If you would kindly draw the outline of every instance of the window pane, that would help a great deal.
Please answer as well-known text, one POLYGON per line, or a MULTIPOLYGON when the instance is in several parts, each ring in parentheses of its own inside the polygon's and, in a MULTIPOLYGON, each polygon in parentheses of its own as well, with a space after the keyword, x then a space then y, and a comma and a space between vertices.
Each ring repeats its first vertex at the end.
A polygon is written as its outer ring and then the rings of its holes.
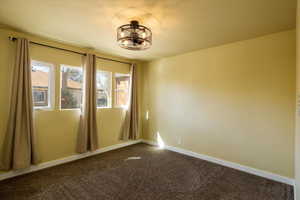
POLYGON ((111 72, 103 71, 97 71, 97 75, 96 79, 97 83, 97 107, 102 108, 112 107, 111 106, 111 72))
POLYGON ((32 61, 32 70, 31 75, 32 83, 33 101, 34 107, 50 107, 50 97, 49 99, 50 93, 50 66, 48 66, 44 64, 32 61))
POLYGON ((72 67, 63 65, 61 68, 61 109, 70 109, 79 108, 81 107, 82 97, 82 91, 83 75, 82 68, 78 67, 72 67))
POLYGON ((115 76, 116 82, 116 106, 119 107, 125 107, 128 105, 129 95, 130 80, 130 76, 125 74, 116 74, 116 78, 115 76))

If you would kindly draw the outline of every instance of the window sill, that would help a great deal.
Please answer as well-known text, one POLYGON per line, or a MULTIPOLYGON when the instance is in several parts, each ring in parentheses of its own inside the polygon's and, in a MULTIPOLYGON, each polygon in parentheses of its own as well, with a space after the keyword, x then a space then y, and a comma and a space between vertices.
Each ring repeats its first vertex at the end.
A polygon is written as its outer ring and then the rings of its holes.
POLYGON ((97 109, 112 109, 112 107, 97 107, 97 109))
POLYGON ((76 108, 62 109, 61 108, 58 110, 63 111, 81 111, 81 109, 80 108, 76 108))
POLYGON ((41 111, 54 111, 54 109, 50 107, 34 107, 33 110, 38 112, 41 111))
POLYGON ((128 107, 124 106, 115 106, 113 107, 117 109, 128 110, 128 107))

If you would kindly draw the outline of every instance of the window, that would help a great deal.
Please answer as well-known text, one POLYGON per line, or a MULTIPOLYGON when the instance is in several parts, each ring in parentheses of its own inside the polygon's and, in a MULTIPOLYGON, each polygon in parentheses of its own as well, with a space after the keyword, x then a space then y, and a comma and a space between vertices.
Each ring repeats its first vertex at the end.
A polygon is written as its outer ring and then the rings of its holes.
POLYGON ((83 75, 83 71, 81 67, 75 67, 63 65, 61 67, 61 109, 76 109, 81 107, 82 101, 82 95, 83 75))
POLYGON ((127 107, 128 105, 129 95, 130 79, 130 75, 126 74, 117 74, 119 73, 115 74, 116 85, 115 92, 115 106, 118 107, 127 107))
POLYGON ((111 72, 103 71, 97 71, 96 79, 97 85, 97 107, 100 108, 107 108, 111 107, 111 76, 112 76, 111 72))
POLYGON ((51 83, 53 83, 53 66, 50 64, 37 61, 32 61, 31 63, 32 69, 31 74, 32 84, 32 88, 33 100, 34 108, 51 108, 52 100, 52 92, 51 92, 53 89, 51 83))
POLYGON ((48 91, 40 91, 36 89, 33 92, 34 102, 37 104, 46 104, 43 106, 47 106, 48 100, 47 102, 48 91))

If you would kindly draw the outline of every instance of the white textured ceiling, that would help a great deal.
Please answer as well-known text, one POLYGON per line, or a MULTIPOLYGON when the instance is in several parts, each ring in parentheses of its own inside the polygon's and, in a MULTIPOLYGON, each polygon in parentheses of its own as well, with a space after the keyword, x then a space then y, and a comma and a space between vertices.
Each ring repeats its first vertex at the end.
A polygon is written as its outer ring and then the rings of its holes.
POLYGON ((0 0, 0 23, 13 27, 22 31, 34 34, 84 47, 90 47, 109 54, 130 58, 148 60, 164 57, 241 40, 248 39, 267 34, 295 28, 296 14, 296 0, 0 0), (145 25, 151 28, 153 32, 153 45, 148 51, 131 51, 119 48, 116 42, 116 27, 125 23, 131 19, 138 19, 145 25))

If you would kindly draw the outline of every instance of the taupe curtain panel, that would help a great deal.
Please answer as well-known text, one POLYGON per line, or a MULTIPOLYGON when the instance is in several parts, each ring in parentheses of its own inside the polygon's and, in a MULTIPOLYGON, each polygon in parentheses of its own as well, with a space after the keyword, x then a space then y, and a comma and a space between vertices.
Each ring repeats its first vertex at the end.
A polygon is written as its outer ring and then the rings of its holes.
POLYGON ((25 39, 17 39, 17 49, 12 79, 12 87, 10 101, 10 110, 5 139, 4 141, 3 158, 3 169, 5 170, 26 168, 33 164, 38 164, 38 159, 36 147, 36 138, 34 129, 33 114, 32 88, 31 85, 31 69, 29 51, 29 41, 25 39))
POLYGON ((96 98, 97 94, 96 93, 96 55, 87 54, 85 58, 84 65, 84 74, 85 78, 84 87, 83 104, 82 111, 80 119, 80 126, 78 135, 77 148, 77 153, 83 153, 89 151, 95 151, 98 147, 98 136, 96 116, 97 109, 96 98))
POLYGON ((134 140, 138 139, 139 135, 138 134, 138 127, 139 123, 138 118, 138 110, 137 91, 137 68, 135 64, 131 65, 131 70, 130 75, 131 73, 130 95, 128 108, 126 112, 121 131, 120 139, 123 140, 134 140))

